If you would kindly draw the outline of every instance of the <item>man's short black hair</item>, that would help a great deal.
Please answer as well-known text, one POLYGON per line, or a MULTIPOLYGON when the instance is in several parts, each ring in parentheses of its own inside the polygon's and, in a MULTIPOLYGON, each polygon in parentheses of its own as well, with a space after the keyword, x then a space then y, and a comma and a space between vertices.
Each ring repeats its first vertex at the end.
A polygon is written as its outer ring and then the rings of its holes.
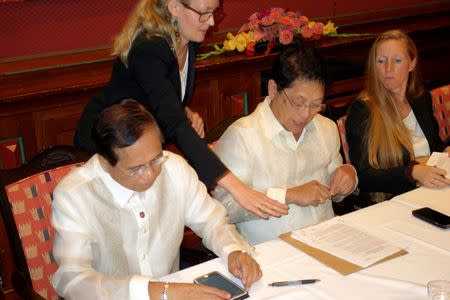
POLYGON ((155 120, 149 111, 137 101, 132 99, 126 99, 118 104, 113 105, 105 109, 99 116, 93 128, 92 136, 96 147, 96 152, 107 160, 111 166, 115 166, 119 159, 115 149, 120 148, 124 148, 133 145, 143 134, 146 129, 153 128, 157 131, 161 138, 161 144, 163 140, 160 130, 155 120))
POLYGON ((284 49, 275 61, 272 67, 271 78, 276 82, 278 91, 280 91, 291 86, 296 79, 302 79, 312 81, 319 81, 325 88, 327 81, 327 77, 326 64, 322 57, 317 52, 313 47, 306 47, 301 43, 296 43, 284 49))

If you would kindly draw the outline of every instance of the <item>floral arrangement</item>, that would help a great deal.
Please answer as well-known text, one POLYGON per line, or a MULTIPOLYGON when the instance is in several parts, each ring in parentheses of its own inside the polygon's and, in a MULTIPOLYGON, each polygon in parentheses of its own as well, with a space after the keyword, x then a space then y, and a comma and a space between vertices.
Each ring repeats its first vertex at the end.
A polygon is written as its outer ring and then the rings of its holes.
POLYGON ((248 22, 243 25, 236 35, 228 33, 222 47, 217 44, 214 45, 214 50, 210 52, 198 55, 198 59, 202 60, 214 55, 219 55, 225 52, 232 51, 246 52, 247 55, 254 55, 255 51, 255 46, 262 43, 267 44, 264 54, 269 54, 273 48, 278 43, 282 45, 288 45, 292 43, 295 38, 312 39, 319 39, 323 36, 353 36, 353 34, 337 34, 337 29, 332 22, 328 21, 326 25, 320 22, 309 21, 307 17, 302 15, 298 12, 294 12, 283 8, 276 7, 269 9, 254 13, 249 17, 248 22))

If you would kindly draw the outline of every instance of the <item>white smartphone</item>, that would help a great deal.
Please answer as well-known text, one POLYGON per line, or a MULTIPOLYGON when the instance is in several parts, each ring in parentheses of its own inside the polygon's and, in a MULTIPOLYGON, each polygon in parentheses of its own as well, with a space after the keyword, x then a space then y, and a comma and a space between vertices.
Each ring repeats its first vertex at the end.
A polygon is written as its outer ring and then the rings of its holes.
POLYGON ((217 288, 226 291, 232 295, 230 299, 235 300, 244 299, 249 297, 248 292, 217 271, 214 271, 194 279, 194 283, 201 284, 217 288))

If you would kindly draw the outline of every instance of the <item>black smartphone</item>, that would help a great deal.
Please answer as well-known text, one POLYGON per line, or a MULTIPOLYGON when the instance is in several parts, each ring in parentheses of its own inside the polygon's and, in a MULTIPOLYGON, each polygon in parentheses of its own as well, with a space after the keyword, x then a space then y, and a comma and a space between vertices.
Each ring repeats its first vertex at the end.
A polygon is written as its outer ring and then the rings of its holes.
POLYGON ((231 299, 235 300, 244 299, 249 297, 248 292, 230 280, 220 273, 216 271, 214 271, 194 279, 194 283, 202 284, 220 289, 226 291, 231 294, 231 299))
POLYGON ((412 211, 413 216, 414 216, 425 221, 441 228, 446 228, 444 229, 450 228, 450 216, 444 214, 428 207, 424 207, 424 208, 417 209, 412 211))

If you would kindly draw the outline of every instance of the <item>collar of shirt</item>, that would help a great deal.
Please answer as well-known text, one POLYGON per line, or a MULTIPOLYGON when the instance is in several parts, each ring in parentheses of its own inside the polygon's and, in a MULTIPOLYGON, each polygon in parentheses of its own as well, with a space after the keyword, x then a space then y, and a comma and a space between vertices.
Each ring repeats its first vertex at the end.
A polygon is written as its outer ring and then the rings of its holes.
POLYGON ((277 136, 285 136, 289 138, 289 144, 293 143, 297 147, 301 142, 304 138, 306 132, 311 130, 315 127, 314 122, 315 118, 308 123, 305 127, 297 141, 292 133, 284 128, 280 123, 271 110, 270 105, 271 100, 269 96, 267 96, 261 104, 260 103, 262 127, 266 136, 267 136, 269 140, 273 140, 277 136))
POLYGON ((98 154, 96 154, 95 167, 98 174, 100 178, 109 189, 115 202, 119 204, 123 208, 131 198, 135 192, 135 191, 129 189, 121 185, 110 176, 110 174, 105 171, 102 167, 98 159, 98 154))

